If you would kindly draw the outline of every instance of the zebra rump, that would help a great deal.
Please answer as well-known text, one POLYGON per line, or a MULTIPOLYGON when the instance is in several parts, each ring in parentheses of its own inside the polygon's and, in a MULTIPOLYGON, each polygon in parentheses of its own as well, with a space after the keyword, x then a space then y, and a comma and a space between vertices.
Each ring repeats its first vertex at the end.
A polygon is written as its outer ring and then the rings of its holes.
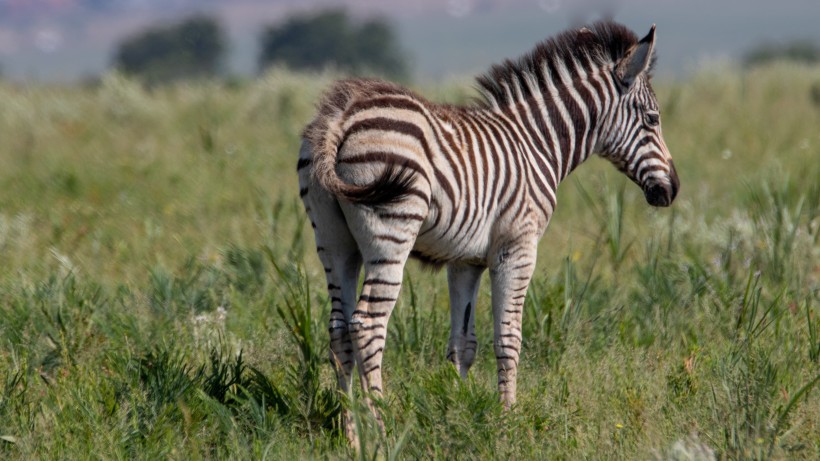
POLYGON ((385 94, 405 94, 417 99, 421 97, 398 85, 377 79, 351 79, 338 81, 327 93, 319 104, 316 118, 304 129, 303 138, 313 146, 314 152, 312 176, 316 182, 328 191, 351 202, 368 205, 389 204, 399 201, 406 197, 415 179, 412 169, 406 168, 406 162, 395 163, 388 154, 381 154, 382 158, 370 160, 386 162, 387 166, 377 180, 365 185, 357 185, 344 182, 336 172, 337 155, 343 144, 345 137, 341 124, 346 111, 353 102, 385 94))

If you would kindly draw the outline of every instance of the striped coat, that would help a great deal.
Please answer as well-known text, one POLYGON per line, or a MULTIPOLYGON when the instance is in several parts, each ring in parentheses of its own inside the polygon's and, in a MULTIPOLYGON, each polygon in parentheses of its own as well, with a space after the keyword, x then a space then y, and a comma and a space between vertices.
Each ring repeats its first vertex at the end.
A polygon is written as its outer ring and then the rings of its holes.
MULTIPOLYGON (((608 21, 565 32, 543 43, 517 62, 506 61, 478 79, 485 101, 468 107, 435 104, 400 86, 378 80, 358 79, 337 82, 324 96, 314 120, 306 129, 297 167, 303 201, 314 228, 319 257, 325 268, 332 305, 330 323, 331 355, 342 390, 348 390, 355 364, 370 395, 382 395, 381 363, 389 317, 399 293, 404 265, 411 256, 436 267, 447 266, 451 308, 451 332, 447 356, 465 377, 475 357, 474 313, 480 275, 490 269, 499 391, 506 406, 515 403, 517 366, 521 347, 521 318, 526 292, 535 267, 536 247, 555 209, 557 186, 572 170, 595 152, 608 159, 642 188, 650 205, 668 206, 674 198, 680 185, 661 133, 657 102, 648 80, 654 53, 654 28, 640 41, 626 27, 608 21), (362 265, 365 276, 360 294, 356 290, 362 265)), ((355 438, 348 420, 348 436, 355 438)))

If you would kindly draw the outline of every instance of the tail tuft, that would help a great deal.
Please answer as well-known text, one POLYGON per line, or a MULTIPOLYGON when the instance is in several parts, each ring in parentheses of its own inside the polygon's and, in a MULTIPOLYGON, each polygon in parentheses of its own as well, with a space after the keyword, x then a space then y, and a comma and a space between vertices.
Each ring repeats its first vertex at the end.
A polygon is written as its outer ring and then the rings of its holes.
POLYGON ((414 181, 414 174, 413 170, 394 164, 390 164, 377 180, 365 186, 355 186, 351 185, 347 190, 340 191, 340 195, 349 201, 369 205, 382 205, 394 203, 400 201, 409 195, 414 181))

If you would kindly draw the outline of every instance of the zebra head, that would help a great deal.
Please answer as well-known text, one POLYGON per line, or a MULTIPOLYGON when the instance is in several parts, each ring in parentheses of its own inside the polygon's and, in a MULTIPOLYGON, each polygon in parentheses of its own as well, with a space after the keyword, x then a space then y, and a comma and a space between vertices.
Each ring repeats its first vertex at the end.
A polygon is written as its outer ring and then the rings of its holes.
POLYGON ((602 139, 601 154, 641 187, 649 204, 653 206, 669 206, 675 198, 679 189, 679 180, 670 154, 662 136, 658 102, 650 84, 650 72, 654 57, 655 28, 654 24, 648 34, 626 52, 624 56, 614 66, 613 75, 617 89, 609 129, 602 139))

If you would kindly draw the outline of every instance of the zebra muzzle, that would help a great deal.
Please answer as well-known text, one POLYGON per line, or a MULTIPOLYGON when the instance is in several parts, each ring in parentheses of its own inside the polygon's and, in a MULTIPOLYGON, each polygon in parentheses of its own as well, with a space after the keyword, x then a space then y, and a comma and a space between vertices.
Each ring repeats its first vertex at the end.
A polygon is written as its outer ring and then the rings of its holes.
POLYGON ((658 207, 666 207, 672 204, 678 193, 680 186, 680 182, 674 165, 670 158, 669 163, 670 170, 668 174, 665 178, 651 178, 643 184, 642 188, 644 192, 646 200, 650 205, 658 207))
POLYGON ((677 194, 678 188, 675 181, 670 181, 669 183, 663 182, 655 182, 648 184, 643 188, 646 200, 650 205, 658 207, 667 207, 673 202, 677 194))

